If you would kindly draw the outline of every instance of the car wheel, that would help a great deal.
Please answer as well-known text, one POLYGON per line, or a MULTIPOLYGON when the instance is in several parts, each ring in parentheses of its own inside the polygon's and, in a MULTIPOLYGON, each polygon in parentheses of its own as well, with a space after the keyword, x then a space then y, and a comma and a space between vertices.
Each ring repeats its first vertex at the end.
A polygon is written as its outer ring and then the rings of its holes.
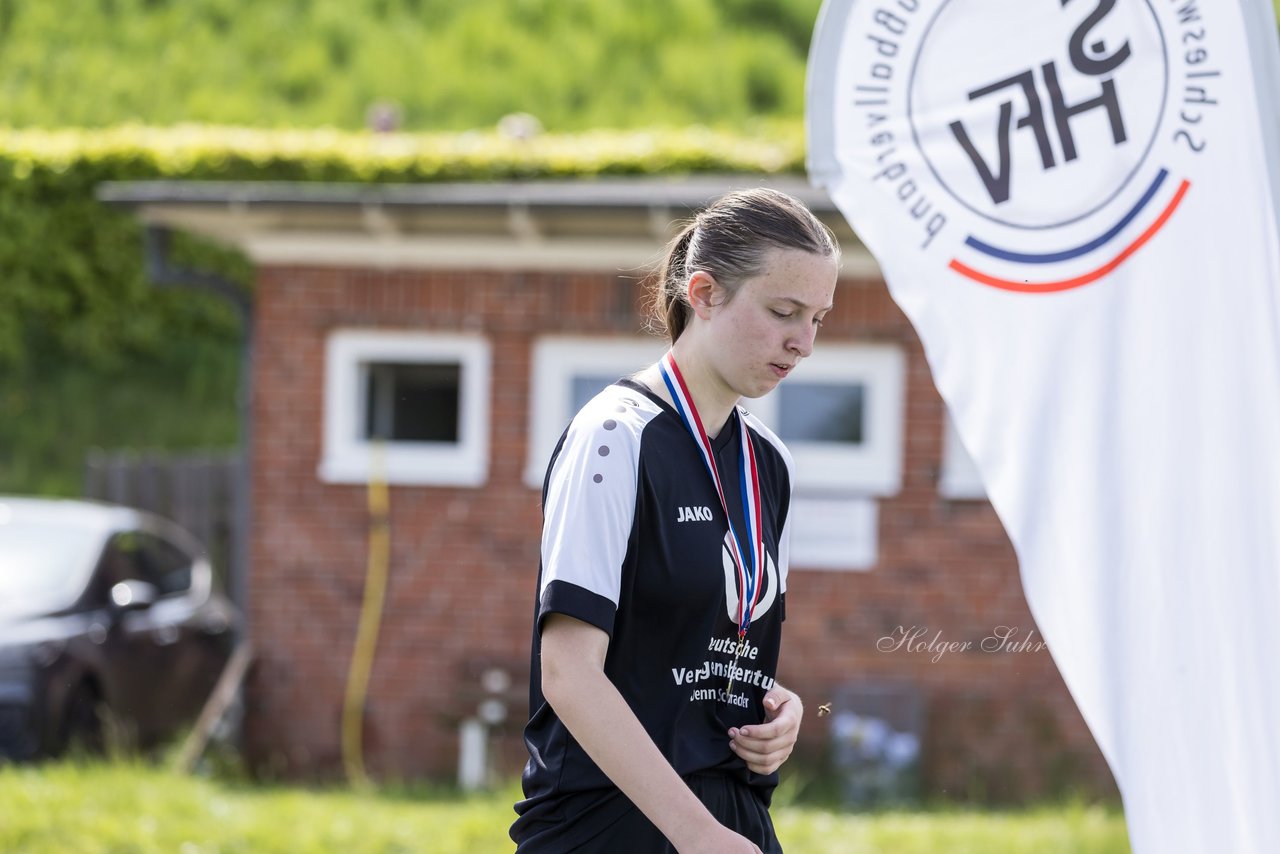
POLYGON ((87 681, 81 681, 69 696, 65 707, 60 742, 61 752, 97 756, 103 755, 106 751, 107 709, 95 686, 87 681))

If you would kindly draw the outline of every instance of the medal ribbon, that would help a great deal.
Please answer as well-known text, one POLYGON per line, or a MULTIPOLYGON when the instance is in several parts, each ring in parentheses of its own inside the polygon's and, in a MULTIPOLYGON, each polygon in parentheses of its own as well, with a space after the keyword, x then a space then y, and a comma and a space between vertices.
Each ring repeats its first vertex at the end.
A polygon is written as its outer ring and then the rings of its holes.
POLYGON ((743 551, 743 544, 734 528, 712 445, 672 353, 668 351, 659 364, 659 369, 682 421, 692 436, 714 484, 728 525, 737 580, 739 640, 737 649, 741 651, 754 609, 760 598, 763 585, 763 570, 765 558, 758 472, 754 451, 744 419, 739 418, 741 437, 740 487, 743 511, 750 538, 749 561, 743 551))

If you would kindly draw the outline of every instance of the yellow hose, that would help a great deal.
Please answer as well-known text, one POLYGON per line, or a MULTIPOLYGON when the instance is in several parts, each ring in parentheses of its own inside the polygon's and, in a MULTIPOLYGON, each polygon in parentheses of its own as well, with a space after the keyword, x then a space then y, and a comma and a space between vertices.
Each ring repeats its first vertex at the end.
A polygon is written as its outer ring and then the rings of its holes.
POLYGON ((389 492, 384 471, 384 449, 382 441, 373 442, 373 451, 368 489, 369 545, 365 589, 353 654, 349 670, 343 710, 341 741, 344 767, 348 780, 354 787, 365 789, 372 787, 364 763, 362 738, 364 710, 384 605, 388 572, 390 540, 389 519, 389 492))

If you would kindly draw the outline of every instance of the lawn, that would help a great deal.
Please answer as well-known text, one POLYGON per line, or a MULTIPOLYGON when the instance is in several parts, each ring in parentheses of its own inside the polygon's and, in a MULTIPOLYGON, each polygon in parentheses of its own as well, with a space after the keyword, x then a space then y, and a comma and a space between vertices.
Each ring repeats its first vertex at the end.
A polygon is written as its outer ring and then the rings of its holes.
MULTIPOLYGON (((183 776, 141 764, 121 762, 110 764, 57 763, 38 767, 0 766, 0 852, 83 852, 168 853, 257 852, 499 852, 513 850, 506 836, 516 787, 474 797, 421 788, 362 794, 346 790, 243 784, 183 776)), ((1123 818, 1118 810, 1073 804, 1006 812, 953 809, 854 815, 792 805, 774 810, 779 835, 790 854, 848 852, 871 854, 966 854, 1053 854, 1121 854, 1129 851, 1123 818)))

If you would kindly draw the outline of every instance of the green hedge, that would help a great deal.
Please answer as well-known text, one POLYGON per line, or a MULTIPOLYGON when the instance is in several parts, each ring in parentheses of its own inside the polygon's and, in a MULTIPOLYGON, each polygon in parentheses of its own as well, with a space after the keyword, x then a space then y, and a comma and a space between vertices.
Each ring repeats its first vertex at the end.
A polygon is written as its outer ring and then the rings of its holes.
POLYGON ((127 126, 105 129, 43 130, 0 130, 0 169, 5 177, 22 183, 41 173, 65 176, 88 173, 94 180, 157 177, 240 180, 413 181, 477 181, 525 177, 586 177, 605 174, 671 174, 712 171, 778 172, 802 169, 803 137, 799 122, 778 123, 755 136, 735 135, 700 127, 677 130, 596 130, 573 134, 539 134, 523 140, 489 132, 375 134, 331 129, 277 130, 191 125, 160 128, 127 126))
MULTIPOLYGON (((803 137, 798 125, 786 125, 766 137, 744 138, 697 128, 676 132, 592 132, 575 135, 540 135, 524 142, 491 134, 375 134, 327 130, 277 131, 189 126, 162 129, 127 127, 99 130, 0 130, 0 491, 77 493, 84 451, 94 444, 161 448, 232 444, 235 440, 234 393, 237 321, 218 299, 195 293, 154 288, 144 279, 140 223, 131 215, 97 203, 94 189, 103 182, 153 179, 414 182, 729 172, 775 173, 803 168, 803 137)), ((250 288, 252 270, 240 255, 180 237, 174 247, 179 262, 214 270, 250 288)))

